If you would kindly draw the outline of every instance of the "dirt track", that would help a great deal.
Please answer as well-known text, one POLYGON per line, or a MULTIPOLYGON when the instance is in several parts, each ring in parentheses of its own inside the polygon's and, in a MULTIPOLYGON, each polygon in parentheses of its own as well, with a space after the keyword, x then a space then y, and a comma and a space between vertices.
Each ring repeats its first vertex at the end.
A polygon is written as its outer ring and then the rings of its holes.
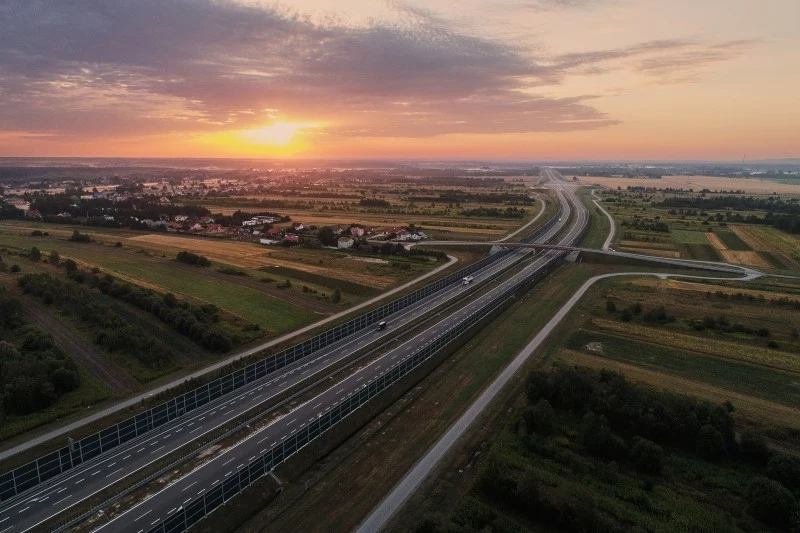
POLYGON ((106 360, 104 355, 86 340, 67 326, 52 312, 37 305, 26 298, 21 298, 24 314, 52 336, 58 345, 78 364, 85 368, 108 388, 111 393, 116 395, 137 388, 138 384, 135 379, 119 370, 106 360))

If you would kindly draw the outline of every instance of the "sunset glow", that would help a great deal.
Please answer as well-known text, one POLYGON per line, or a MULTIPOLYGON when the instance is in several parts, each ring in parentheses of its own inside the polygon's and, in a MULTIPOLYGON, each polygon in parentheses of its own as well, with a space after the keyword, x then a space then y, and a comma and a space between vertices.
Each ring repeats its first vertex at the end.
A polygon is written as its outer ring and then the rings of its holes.
POLYGON ((800 35, 796 30, 800 1, 771 0, 768 9, 756 9, 751 0, 533 0, 523 3, 500 0, 377 2, 306 0, 275 4, 254 0, 168 0, 152 3, 111 0, 101 3, 53 2, 44 18, 40 3, 15 0, 0 15, 0 156, 199 156, 529 158, 727 159, 792 157, 800 155, 800 35))

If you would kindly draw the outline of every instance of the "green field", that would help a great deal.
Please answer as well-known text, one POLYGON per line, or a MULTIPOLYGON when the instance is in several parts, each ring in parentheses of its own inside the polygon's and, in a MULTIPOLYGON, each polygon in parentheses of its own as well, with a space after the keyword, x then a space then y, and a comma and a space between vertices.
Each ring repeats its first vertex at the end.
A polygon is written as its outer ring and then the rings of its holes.
POLYGON ((568 337, 566 346, 571 349, 583 351, 589 342, 600 342, 603 346, 603 357, 622 362, 636 365, 655 371, 662 372, 771 400, 791 407, 800 407, 800 388, 797 375, 790 373, 704 355, 594 332, 580 329, 568 337))
POLYGON ((678 246, 681 256, 689 259, 705 261, 721 261, 722 259, 716 249, 711 244, 693 244, 683 243, 678 246))
POLYGON ((675 229, 670 232, 673 239, 676 243, 702 245, 709 245, 709 242, 705 235, 705 232, 701 231, 695 231, 679 230, 675 229))
POLYGON ((753 249, 737 235, 733 231, 727 230, 716 230, 715 233, 728 249, 739 251, 749 251, 753 249))
POLYGON ((207 275, 205 269, 194 267, 187 268, 166 257, 156 257, 143 253, 138 253, 129 248, 119 248, 98 243, 77 243, 53 237, 33 238, 17 234, 0 233, 0 245, 26 249, 34 245, 40 248, 44 254, 57 249, 63 258, 72 258, 77 261, 99 266, 102 270, 119 276, 130 281, 139 281, 146 285, 161 291, 185 295, 207 303, 212 303, 235 315, 260 325, 271 334, 278 334, 295 329, 314 320, 317 315, 312 312, 236 283, 235 279, 228 281, 207 275))

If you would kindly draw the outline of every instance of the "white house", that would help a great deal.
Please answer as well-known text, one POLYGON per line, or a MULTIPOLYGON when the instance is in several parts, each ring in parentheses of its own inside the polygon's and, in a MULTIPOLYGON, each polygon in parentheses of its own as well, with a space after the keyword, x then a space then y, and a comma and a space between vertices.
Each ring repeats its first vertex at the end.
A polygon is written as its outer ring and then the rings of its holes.
POLYGON ((338 240, 338 248, 341 249, 346 249, 352 247, 355 241, 351 238, 347 237, 340 237, 338 240))

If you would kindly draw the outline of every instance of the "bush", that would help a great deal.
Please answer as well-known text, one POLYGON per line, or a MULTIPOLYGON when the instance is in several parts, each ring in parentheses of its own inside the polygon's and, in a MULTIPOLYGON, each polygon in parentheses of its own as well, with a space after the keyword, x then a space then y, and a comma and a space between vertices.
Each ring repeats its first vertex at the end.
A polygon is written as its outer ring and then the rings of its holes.
POLYGON ((800 489, 800 460, 794 457, 784 454, 779 453, 771 457, 768 462, 765 471, 766 474, 769 478, 779 482, 793 490, 800 489))
POLYGON ((663 450, 660 446, 649 440, 640 437, 636 437, 630 451, 630 457, 637 469, 642 472, 649 474, 660 474, 663 464, 663 450))
POLYGON ((718 461, 724 458, 727 454, 727 450, 724 437, 716 428, 709 424, 705 424, 700 429, 697 435, 696 444, 696 452, 703 458, 710 461, 718 461))
POLYGON ((337 288, 336 288, 333 295, 332 300, 333 303, 339 303, 341 300, 341 291, 337 288))
POLYGON ((90 242, 93 240, 91 236, 92 235, 81 233, 79 230, 75 229, 72 235, 69 240, 73 242, 77 242, 86 243, 90 242))
POLYGON ((60 257, 59 253, 55 250, 54 250, 50 252, 48 259, 49 263, 55 266, 58 266, 60 262, 60 257))
POLYGON ((769 524, 780 527, 784 527, 790 524, 796 504, 794 496, 785 486, 778 482, 761 476, 757 476, 751 480, 747 490, 748 498, 748 509, 752 515, 769 524))
POLYGON ((34 262, 36 262, 40 261, 41 257, 41 253, 39 249, 35 246, 33 247, 32 247, 29 253, 29 259, 34 262))
POLYGON ((30 234, 34 237, 39 237, 43 236, 43 234, 41 230, 33 230, 30 234))
POLYGON ((630 322, 633 318, 633 314, 630 308, 626 308, 622 313, 620 319, 625 322, 630 322))
POLYGON ((17 264, 12 264, 10 268, 10 271, 13 273, 17 273, 21 271, 21 269, 19 265, 17 264))
POLYGON ((179 262, 192 265, 204 267, 210 266, 210 261, 206 257, 186 251, 182 251, 177 254, 176 259, 179 262))
POLYGON ((117 248, 121 248, 123 246, 121 242, 119 241, 118 240, 115 244, 116 249, 117 248))
POLYGON ((606 299, 606 311, 610 314, 612 314, 616 312, 616 305, 614 301, 610 299, 606 299))

